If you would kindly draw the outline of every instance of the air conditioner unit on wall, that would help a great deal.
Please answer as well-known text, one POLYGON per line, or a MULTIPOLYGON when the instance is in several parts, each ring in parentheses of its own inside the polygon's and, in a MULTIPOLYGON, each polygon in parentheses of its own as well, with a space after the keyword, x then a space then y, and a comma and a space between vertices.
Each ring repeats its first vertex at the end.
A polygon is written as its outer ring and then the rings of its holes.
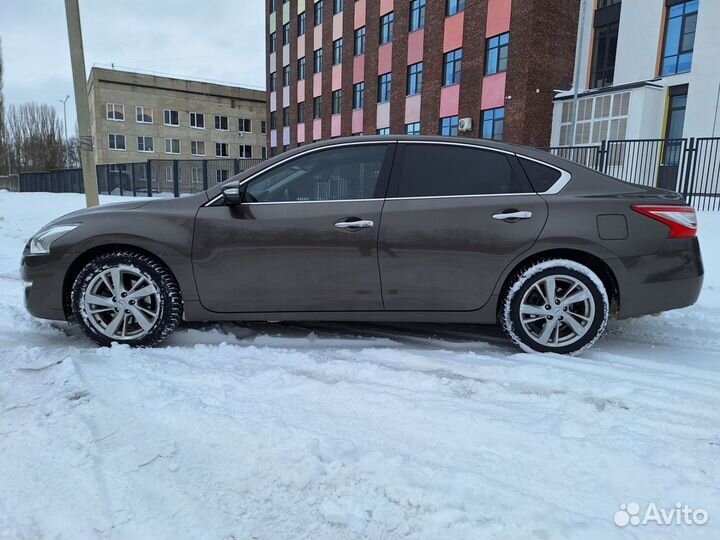
POLYGON ((460 132, 464 132, 471 131, 472 129, 472 118, 462 118, 461 120, 460 118, 458 125, 458 129, 460 132))

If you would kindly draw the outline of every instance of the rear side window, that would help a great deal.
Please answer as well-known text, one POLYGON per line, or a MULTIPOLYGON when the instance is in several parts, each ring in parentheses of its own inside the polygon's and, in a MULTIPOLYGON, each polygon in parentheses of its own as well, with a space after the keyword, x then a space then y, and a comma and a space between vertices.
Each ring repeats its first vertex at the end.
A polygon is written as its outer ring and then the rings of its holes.
POLYGON ((536 192, 541 193, 548 191, 560 178, 562 173, 556 169, 546 166, 536 162, 521 158, 520 160, 519 160, 533 187, 536 192))
POLYGON ((505 154, 492 151, 460 146, 429 144, 407 144, 404 148, 404 157, 398 193, 399 197, 445 196, 515 193, 527 193, 533 191, 526 179, 513 167, 505 154))

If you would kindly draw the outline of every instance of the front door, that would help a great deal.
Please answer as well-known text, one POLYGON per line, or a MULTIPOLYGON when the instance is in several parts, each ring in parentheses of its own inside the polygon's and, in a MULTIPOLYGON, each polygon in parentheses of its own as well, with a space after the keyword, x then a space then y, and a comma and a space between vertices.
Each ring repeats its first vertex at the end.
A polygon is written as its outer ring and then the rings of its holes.
POLYGON ((547 217, 547 205, 543 198, 534 193, 515 155, 455 143, 403 142, 399 144, 397 161, 401 159, 401 164, 396 166, 382 218, 379 256, 385 309, 393 311, 413 310, 424 311, 469 311, 481 308, 488 300, 501 274, 514 259, 533 245, 543 228, 547 217))
POLYGON ((259 174, 248 182, 243 204, 236 206, 209 206, 201 208, 197 215, 193 248, 193 262, 201 303, 209 310, 228 313, 275 312, 376 311, 383 310, 377 255, 378 229, 395 144, 367 142, 311 151, 259 174))

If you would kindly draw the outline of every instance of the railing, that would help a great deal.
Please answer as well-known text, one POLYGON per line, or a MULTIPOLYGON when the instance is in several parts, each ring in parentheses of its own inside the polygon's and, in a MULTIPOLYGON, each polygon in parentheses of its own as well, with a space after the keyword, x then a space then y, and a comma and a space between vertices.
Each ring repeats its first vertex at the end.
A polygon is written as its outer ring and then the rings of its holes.
POLYGON ((554 147, 545 149, 553 154, 622 180, 640 185, 664 188, 682 193, 687 202, 699 210, 720 211, 720 138, 691 138, 687 139, 656 139, 603 141, 600 145, 565 147, 554 147))

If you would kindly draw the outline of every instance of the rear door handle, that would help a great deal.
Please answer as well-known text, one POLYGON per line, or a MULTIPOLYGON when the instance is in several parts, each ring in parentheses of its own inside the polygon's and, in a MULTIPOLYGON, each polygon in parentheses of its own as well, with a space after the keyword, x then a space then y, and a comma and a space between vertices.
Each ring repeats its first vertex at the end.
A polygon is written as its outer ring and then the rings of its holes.
POLYGON ((499 213, 492 215, 493 219, 500 220, 512 220, 529 219, 533 216, 532 212, 528 211, 512 211, 514 212, 499 213))
POLYGON ((357 220, 355 221, 341 221, 334 223, 335 227, 339 229, 352 230, 357 230, 369 228, 374 228, 374 222, 370 220, 357 220))

